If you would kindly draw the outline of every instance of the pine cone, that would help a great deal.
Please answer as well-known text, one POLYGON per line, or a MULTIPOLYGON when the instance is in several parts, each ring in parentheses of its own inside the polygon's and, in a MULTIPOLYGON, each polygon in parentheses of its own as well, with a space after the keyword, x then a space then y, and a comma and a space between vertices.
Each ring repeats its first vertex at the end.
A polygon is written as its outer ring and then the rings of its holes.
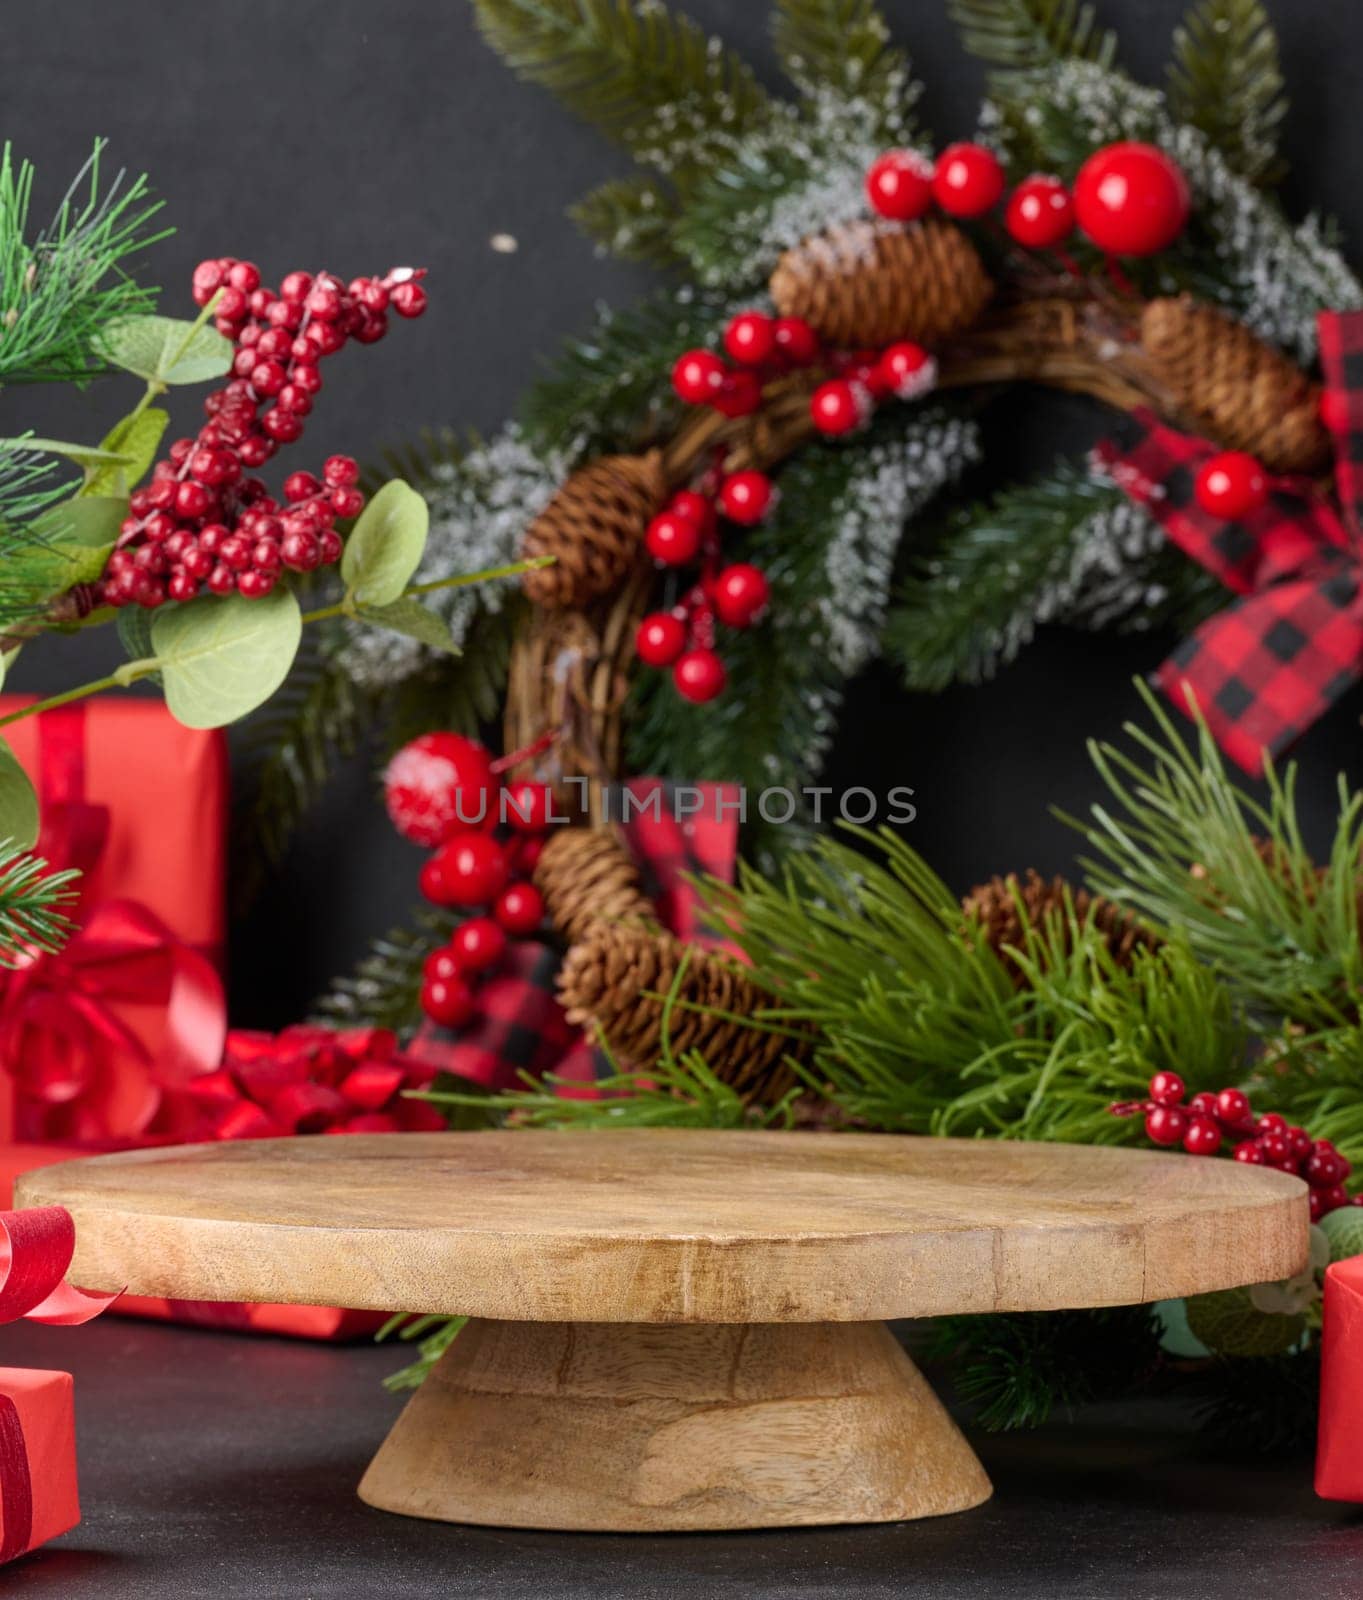
POLYGON ((863 220, 836 225, 783 253, 770 278, 770 294, 781 315, 805 318, 825 342, 836 347, 879 347, 899 338, 934 345, 974 323, 993 293, 993 286, 972 244, 956 226, 938 220, 902 226, 863 220))
POLYGON ((978 921, 988 943, 1017 982, 1022 979, 1022 971, 1008 949, 1026 949, 1026 927, 1039 928, 1049 912, 1064 915, 1067 896, 1080 923, 1087 921, 1104 936, 1111 955, 1121 967, 1130 968, 1136 948, 1154 948, 1157 941, 1153 933, 1110 901, 1070 886, 1059 875, 1048 882, 1031 868, 1021 880, 1016 873, 994 878, 970 890, 961 903, 964 911, 978 921), (1018 897, 1022 901, 1023 915, 1019 916, 1018 897))
POLYGON ((1319 386, 1289 359, 1222 312, 1186 297, 1151 300, 1141 316, 1141 338, 1150 368, 1201 428, 1223 445, 1252 453, 1273 473, 1309 473, 1321 467, 1329 457, 1329 438, 1318 417, 1319 386))
POLYGON ((663 934, 600 922, 569 952, 559 976, 559 995, 573 1024, 597 1023, 614 1055, 645 1071, 654 1065, 662 1054, 664 1001, 641 993, 669 994, 684 954, 688 960, 678 996, 689 1007, 675 1006, 671 1014, 669 1045, 675 1054, 698 1050, 712 1071, 747 1102, 773 1105, 799 1081, 783 1056, 807 1057, 813 1040, 794 1040, 784 1034, 747 1028, 736 1022, 690 1009, 694 1004, 745 1017, 775 1002, 731 961, 663 934))
POLYGON ((620 455, 597 458, 572 474, 526 531, 520 552, 523 559, 553 555, 556 564, 524 574, 524 591, 535 604, 549 608, 579 609, 616 588, 628 573, 642 545, 647 524, 660 508, 666 492, 659 451, 642 456, 620 455))
POLYGON ((613 827, 559 827, 551 830, 532 875, 543 896, 552 924, 572 944, 586 937, 596 923, 644 925, 652 929, 658 925, 654 909, 641 887, 639 870, 613 827))

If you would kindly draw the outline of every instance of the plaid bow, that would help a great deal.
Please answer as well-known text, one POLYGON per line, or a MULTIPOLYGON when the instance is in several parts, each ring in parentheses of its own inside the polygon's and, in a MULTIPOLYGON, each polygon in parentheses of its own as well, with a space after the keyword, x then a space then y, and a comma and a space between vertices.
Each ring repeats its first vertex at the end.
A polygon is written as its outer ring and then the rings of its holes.
POLYGON ((1149 411, 1135 412, 1124 434, 1097 446, 1097 458, 1130 499, 1150 510, 1172 541, 1242 597, 1201 625, 1159 668, 1155 679, 1184 713, 1200 712, 1221 749, 1252 776, 1261 776, 1266 756, 1275 756, 1303 734, 1363 672, 1363 313, 1327 313, 1317 319, 1326 390, 1321 412, 1333 436, 1342 515, 1309 482, 1275 478, 1264 506, 1238 522, 1223 521, 1201 509, 1193 492, 1198 471, 1219 447, 1163 426, 1149 411))

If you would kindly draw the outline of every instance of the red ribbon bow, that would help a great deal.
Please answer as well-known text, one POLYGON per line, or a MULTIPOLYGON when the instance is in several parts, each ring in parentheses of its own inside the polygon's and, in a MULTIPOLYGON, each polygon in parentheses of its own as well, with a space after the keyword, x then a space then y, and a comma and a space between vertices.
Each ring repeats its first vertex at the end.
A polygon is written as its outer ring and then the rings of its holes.
POLYGON ((1162 689, 1184 713, 1200 712, 1221 749, 1251 775, 1305 732, 1363 672, 1363 521, 1360 517, 1363 454, 1363 388, 1357 385, 1363 354, 1363 312, 1329 313, 1318 316, 1321 356, 1326 382, 1322 411, 1334 438, 1342 513, 1304 480, 1275 478, 1265 505, 1240 521, 1228 522, 1207 513, 1197 502, 1193 486, 1200 466, 1220 452, 1213 444, 1162 426, 1149 411, 1134 414, 1134 442, 1104 441, 1097 457, 1131 499, 1149 509, 1172 541, 1243 597, 1202 624, 1155 674, 1162 689))

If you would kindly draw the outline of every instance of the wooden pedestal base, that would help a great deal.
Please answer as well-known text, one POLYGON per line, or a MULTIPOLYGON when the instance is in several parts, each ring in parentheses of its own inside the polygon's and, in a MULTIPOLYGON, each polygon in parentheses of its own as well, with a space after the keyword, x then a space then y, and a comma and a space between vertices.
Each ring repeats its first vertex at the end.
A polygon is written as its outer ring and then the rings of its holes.
POLYGON ((359 1496, 374 1507, 425 1518, 524 1528, 612 1531, 675 1531, 903 1520, 967 1509, 987 1500, 992 1490, 982 1466, 921 1375, 882 1323, 683 1325, 507 1322, 470 1321, 403 1413, 362 1480, 359 1496))

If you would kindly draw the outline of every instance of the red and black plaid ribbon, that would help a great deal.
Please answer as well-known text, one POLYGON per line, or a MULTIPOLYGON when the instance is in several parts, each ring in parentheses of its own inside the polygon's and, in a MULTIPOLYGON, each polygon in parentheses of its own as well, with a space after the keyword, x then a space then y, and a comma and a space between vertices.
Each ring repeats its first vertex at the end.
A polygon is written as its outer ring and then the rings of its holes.
POLYGON ((1344 516, 1306 481, 1275 478, 1265 505, 1240 521, 1228 522, 1201 509, 1194 492, 1198 470, 1220 450, 1215 445, 1164 426, 1149 412, 1136 412, 1123 433, 1099 445, 1097 457, 1130 498, 1150 510, 1171 540, 1242 597, 1201 625, 1156 672, 1157 682, 1174 703, 1190 715, 1195 704, 1222 750, 1250 774, 1260 776, 1266 756, 1275 756, 1298 739, 1363 672, 1363 313, 1322 313, 1318 320, 1327 398, 1321 410, 1336 442, 1338 487, 1344 516))
MULTIPOLYGON (((568 1021, 554 991, 561 953, 543 943, 521 940, 512 946, 500 968, 478 983, 479 1017, 456 1034, 427 1023, 409 1049, 422 1062, 498 1091, 522 1086, 525 1073, 539 1080, 551 1075, 562 1085, 560 1092, 592 1096, 594 1083, 612 1070, 603 1055, 568 1021)), ((618 824, 640 867, 644 886, 666 927, 683 939, 697 936, 700 910, 688 875, 731 878, 737 853, 738 812, 736 790, 718 783, 679 787, 654 778, 639 778, 610 793, 608 819, 618 824)))

